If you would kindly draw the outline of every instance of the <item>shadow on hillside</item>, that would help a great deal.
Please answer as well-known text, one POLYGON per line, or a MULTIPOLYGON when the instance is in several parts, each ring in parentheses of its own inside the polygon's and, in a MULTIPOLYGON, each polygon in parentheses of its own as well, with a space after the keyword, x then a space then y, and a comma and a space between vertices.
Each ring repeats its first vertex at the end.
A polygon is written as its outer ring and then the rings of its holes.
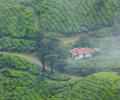
MULTIPOLYGON (((61 73, 65 73, 70 75, 74 75, 84 77, 94 73, 101 72, 116 72, 120 73, 120 68, 105 68, 95 67, 93 68, 82 68, 84 69, 76 68, 68 68, 64 69, 61 73)), ((58 69, 58 71, 59 71, 59 70, 58 69)))

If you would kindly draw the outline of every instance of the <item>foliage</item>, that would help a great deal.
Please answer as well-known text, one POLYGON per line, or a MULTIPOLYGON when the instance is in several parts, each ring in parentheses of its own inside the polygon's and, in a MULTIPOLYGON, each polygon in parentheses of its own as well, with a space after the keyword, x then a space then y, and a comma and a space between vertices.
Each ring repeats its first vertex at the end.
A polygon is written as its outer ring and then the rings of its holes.
POLYGON ((44 99, 49 100, 50 97, 60 92, 61 92, 61 90, 68 87, 72 84, 74 84, 69 81, 70 80, 69 78, 63 75, 58 74, 60 73, 52 74, 47 72, 45 73, 42 72, 40 66, 37 66, 35 65, 23 58, 18 56, 6 55, 1 55, 0 58, 0 81, 1 79, 0 86, 0 99, 11 100, 9 99, 16 100, 35 100, 35 99, 39 100, 44 99))
POLYGON ((109 26, 113 24, 113 20, 120 14, 119 9, 119 0, 110 1, 110 0, 105 1, 101 0, 73 0, 75 1, 69 0, 60 0, 62 1, 56 0, 50 0, 52 1, 47 1, 47 3, 42 7, 48 9, 42 14, 41 15, 40 23, 41 27, 42 27, 48 31, 52 31, 68 34, 72 34, 79 33, 85 31, 92 31, 92 30, 100 28, 104 26, 109 26))
MULTIPOLYGON (((0 19, 1 23, 0 28, 1 29, 0 32, 0 36, 9 36, 18 37, 22 37, 27 36, 25 37, 30 37, 34 35, 33 33, 35 28, 33 13, 32 9, 24 7, 19 3, 25 0, 19 0, 20 1, 12 0, 13 1, 5 0, 7 1, 1 0, 0 3, 1 6, 0 11, 1 12, 0 19)), ((29 0, 26 0, 27 1, 29 0)))
POLYGON ((0 41, 0 51, 6 51, 19 52, 27 52, 25 53, 30 52, 31 52, 35 51, 36 43, 35 41, 29 40, 18 39, 6 38, 2 38, 0 41))
POLYGON ((115 33, 112 32, 112 28, 101 28, 103 29, 99 29, 92 32, 91 35, 95 37, 104 37, 113 36, 111 35, 115 33))
MULTIPOLYGON (((115 17, 117 22, 120 14, 119 0, 103 0, 41 0, 0 0, 0 23, 0 51, 19 52, 30 53, 35 51, 39 57, 42 63, 43 67, 45 67, 45 64, 49 64, 52 71, 54 67, 62 71, 68 60, 70 66, 84 69, 85 68, 99 67, 108 68, 120 68, 119 48, 119 38, 115 39, 107 39, 108 41, 99 40, 99 38, 96 44, 96 39, 90 37, 86 35, 81 35, 80 39, 76 42, 75 46, 86 47, 101 47, 105 52, 101 52, 101 56, 99 55, 94 58, 80 61, 76 62, 72 59, 66 60, 66 52, 61 48, 63 48, 59 43, 59 38, 48 32, 60 32, 66 34, 73 34, 83 32, 89 33, 91 30, 91 34, 95 37, 101 37, 109 36, 113 34, 112 32, 119 31, 119 25, 114 21, 115 17), (102 28, 102 30, 94 30, 104 26, 109 26, 112 28, 102 28), (106 42, 110 44, 111 47, 104 45, 106 42), (117 48, 117 53, 113 48, 117 48), (115 44, 114 40, 117 40, 117 43, 115 44), (113 55, 114 51, 117 57, 113 55)), ((66 76, 56 72, 52 74, 49 71, 43 72, 40 65, 34 64, 23 57, 22 57, 8 53, 0 54, 0 99, 3 100, 57 100, 69 100, 73 99, 77 100, 117 100, 120 96, 119 89, 120 91, 120 77, 118 73, 99 73, 91 75, 79 81, 73 81, 66 76)), ((76 73, 80 71, 77 69, 76 73)))
POLYGON ((90 38, 90 36, 83 34, 81 34, 79 40, 74 43, 73 47, 86 47, 90 48, 95 47, 96 41, 94 38, 90 38))
MULTIPOLYGON (((67 61, 68 61, 68 66, 70 66, 65 68, 66 72, 77 74, 81 75, 80 74, 81 72, 85 70, 85 71, 94 72, 94 70, 101 71, 106 71, 104 70, 111 71, 112 71, 112 68, 115 72, 116 71, 118 70, 119 72, 120 64, 120 47, 119 49, 120 45, 119 42, 120 38, 119 34, 118 36, 113 36, 98 38, 89 37, 90 40, 94 40, 94 39, 97 41, 93 43, 97 46, 94 47, 100 48, 100 54, 92 57, 93 58, 85 59, 77 60, 77 61, 70 57, 69 57, 67 61)), ((87 73, 89 72, 84 72, 87 73)), ((72 48, 72 45, 71 46, 72 48)))
POLYGON ((59 61, 64 61, 66 59, 65 56, 64 54, 64 56, 62 55, 64 52, 60 47, 60 42, 58 38, 56 37, 54 36, 56 35, 43 35, 43 36, 42 38, 39 34, 39 37, 38 35, 36 41, 37 45, 36 48, 38 56, 41 61, 43 68, 44 72, 45 70, 45 64, 48 63, 46 64, 50 65, 52 74, 53 72, 53 70, 56 65, 59 61))
POLYGON ((18 57, 20 56, 11 55, 7 55, 1 54, 0 57, 0 65, 2 66, 6 66, 6 67, 18 70, 23 70, 30 71, 34 73, 41 71, 39 70, 41 69, 28 61, 26 61, 26 59, 18 57))
POLYGON ((8 1, 10 0, 1 0, 1 4, 2 8, 0 10, 1 14, 0 16, 0 20, 2 24, 0 26, 0 36, 12 35, 14 37, 25 37, 30 38, 34 36, 36 31, 36 30, 40 30, 48 32, 59 32, 67 34, 81 33, 80 32, 92 30, 97 29, 104 26, 110 26, 114 23, 114 19, 118 19, 119 14, 120 16, 119 7, 119 0, 109 1, 111 0, 104 1, 100 0, 73 0, 75 1, 67 0, 60 0, 62 1, 56 0, 50 0, 52 1, 44 0, 18 0, 16 3, 16 0, 8 1))
POLYGON ((110 100, 110 99, 114 100, 118 100, 118 99, 120 96, 119 91, 118 93, 120 86, 120 76, 117 75, 117 73, 110 73, 105 72, 103 73, 99 73, 91 75, 85 78, 78 82, 74 86, 69 88, 63 92, 59 94, 58 93, 55 97, 54 95, 51 100, 69 100, 73 99, 78 100, 110 100))

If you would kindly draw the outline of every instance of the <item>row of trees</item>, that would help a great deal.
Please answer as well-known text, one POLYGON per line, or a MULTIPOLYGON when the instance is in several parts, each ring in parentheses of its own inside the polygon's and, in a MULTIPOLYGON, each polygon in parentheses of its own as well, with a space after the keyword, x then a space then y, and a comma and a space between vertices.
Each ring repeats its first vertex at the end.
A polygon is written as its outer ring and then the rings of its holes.
POLYGON ((38 56, 40 60, 43 67, 43 71, 46 71, 46 69, 45 65, 47 64, 49 67, 50 65, 51 71, 52 74, 55 66, 56 68, 56 66, 60 68, 62 71, 63 66, 67 65, 66 64, 66 54, 64 50, 62 48, 60 44, 60 42, 58 38, 54 34, 50 34, 44 35, 46 34, 40 33, 38 31, 38 33, 35 38, 36 44, 37 42, 36 51, 38 56))

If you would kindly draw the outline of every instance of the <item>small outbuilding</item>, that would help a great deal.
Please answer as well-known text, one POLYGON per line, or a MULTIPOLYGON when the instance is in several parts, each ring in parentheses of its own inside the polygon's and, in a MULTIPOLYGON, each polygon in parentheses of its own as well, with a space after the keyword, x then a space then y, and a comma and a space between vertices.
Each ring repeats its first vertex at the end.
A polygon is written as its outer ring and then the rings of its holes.
POLYGON ((100 51, 100 49, 98 48, 82 48, 76 47, 78 48, 75 48, 69 51, 69 52, 72 56, 73 57, 77 60, 80 59, 86 58, 90 58, 99 53, 100 51))

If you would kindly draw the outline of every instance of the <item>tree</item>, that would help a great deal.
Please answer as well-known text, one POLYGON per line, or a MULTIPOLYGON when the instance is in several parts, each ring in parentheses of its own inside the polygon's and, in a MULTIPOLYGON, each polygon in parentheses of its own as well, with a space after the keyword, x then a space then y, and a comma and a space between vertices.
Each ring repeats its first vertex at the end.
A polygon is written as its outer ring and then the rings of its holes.
POLYGON ((38 34, 35 39, 37 43, 36 50, 37 50, 37 54, 40 60, 43 67, 43 71, 44 71, 46 70, 45 65, 46 64, 48 64, 49 65, 51 69, 51 73, 53 73, 54 67, 57 66, 58 62, 61 62, 65 60, 64 53, 63 55, 63 50, 61 48, 60 42, 56 35, 53 34, 49 35, 51 34, 42 34, 38 32, 38 34))
POLYGON ((94 47, 94 41, 90 39, 90 37, 86 35, 82 34, 81 33, 80 38, 77 42, 76 40, 74 47, 90 47, 88 48, 93 47, 94 47))
POLYGON ((98 17, 104 16, 105 12, 104 13, 105 7, 105 0, 96 0, 95 5, 94 3, 95 9, 95 10, 97 13, 98 17))
POLYGON ((58 52, 57 50, 58 58, 55 65, 55 69, 60 70, 58 71, 63 72, 64 71, 64 67, 67 66, 67 58, 68 52, 65 51, 67 50, 65 50, 61 47, 60 46, 58 52))
POLYGON ((46 55, 47 64, 49 64, 51 69, 51 73, 53 73, 54 67, 58 65, 56 64, 61 60, 65 60, 60 58, 62 57, 59 56, 63 56, 61 51, 62 51, 60 46, 60 42, 58 38, 54 35, 48 35, 50 36, 46 39, 49 41, 47 45, 48 47, 48 52, 49 52, 47 56, 46 55))
POLYGON ((45 65, 46 59, 45 58, 48 53, 48 50, 47 50, 45 42, 43 38, 44 38, 44 37, 43 33, 37 32, 37 34, 34 39, 35 39, 37 46, 36 44, 36 49, 37 55, 39 58, 41 62, 43 69, 43 71, 47 70, 45 69, 45 65))
POLYGON ((55 64, 57 59, 57 55, 53 53, 50 53, 46 58, 47 60, 48 65, 49 64, 51 69, 51 73, 55 72, 54 71, 53 72, 55 64))

